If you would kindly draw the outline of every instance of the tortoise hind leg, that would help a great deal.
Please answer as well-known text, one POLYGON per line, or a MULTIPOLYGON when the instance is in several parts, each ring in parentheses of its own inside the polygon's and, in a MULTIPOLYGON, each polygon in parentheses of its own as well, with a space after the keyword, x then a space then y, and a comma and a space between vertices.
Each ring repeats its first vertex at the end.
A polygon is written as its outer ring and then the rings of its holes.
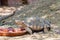
POLYGON ((51 30, 51 27, 48 25, 44 25, 43 32, 46 33, 51 30))
POLYGON ((47 26, 45 25, 44 24, 43 32, 46 33, 48 32, 47 26))

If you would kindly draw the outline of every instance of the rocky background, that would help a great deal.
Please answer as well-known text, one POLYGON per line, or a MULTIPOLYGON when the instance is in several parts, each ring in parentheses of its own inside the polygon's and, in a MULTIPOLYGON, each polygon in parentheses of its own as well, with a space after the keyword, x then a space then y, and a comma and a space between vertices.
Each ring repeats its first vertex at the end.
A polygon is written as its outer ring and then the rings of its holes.
MULTIPOLYGON (((5 20, 5 21, 9 21, 7 22, 11 21, 11 23, 14 23, 14 20, 23 20, 27 17, 34 16, 39 16, 40 17, 48 20, 51 21, 51 31, 50 31, 47 33, 37 32, 39 33, 34 33, 31 35, 27 34, 22 36, 10 37, 6 37, 0 36, 0 40, 60 40, 60 0, 36 0, 38 1, 34 1, 33 3, 27 5, 21 6, 14 8, 16 7, 11 8, 17 11, 15 11, 15 15, 5 20), (18 10, 16 10, 16 9, 17 9, 18 10)), ((5 27, 9 27, 10 26, 15 27, 17 25, 13 24, 7 24, 9 25, 4 25, 5 27)), ((1 15, 1 11, 0 13, 1 15)), ((6 8, 7 10, 7 7, 6 8)))

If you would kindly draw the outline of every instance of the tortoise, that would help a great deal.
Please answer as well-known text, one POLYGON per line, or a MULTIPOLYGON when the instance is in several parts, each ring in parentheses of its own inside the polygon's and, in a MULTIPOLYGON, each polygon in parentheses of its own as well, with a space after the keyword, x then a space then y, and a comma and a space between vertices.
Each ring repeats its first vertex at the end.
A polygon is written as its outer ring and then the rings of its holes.
POLYGON ((51 30, 51 24, 50 26, 51 22, 45 19, 38 17, 29 17, 25 18, 23 21, 17 20, 15 20, 15 23, 19 26, 23 28, 25 28, 25 30, 31 34, 34 32, 32 31, 41 31, 42 29, 43 32, 47 32, 51 30))

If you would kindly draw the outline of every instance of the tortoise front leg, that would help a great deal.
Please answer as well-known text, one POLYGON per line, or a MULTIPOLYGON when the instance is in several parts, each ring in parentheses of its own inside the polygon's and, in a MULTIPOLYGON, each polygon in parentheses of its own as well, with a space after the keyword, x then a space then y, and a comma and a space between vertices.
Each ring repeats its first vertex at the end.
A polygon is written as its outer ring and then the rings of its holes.
POLYGON ((33 33, 31 29, 32 28, 26 27, 25 29, 28 33, 32 34, 33 33))

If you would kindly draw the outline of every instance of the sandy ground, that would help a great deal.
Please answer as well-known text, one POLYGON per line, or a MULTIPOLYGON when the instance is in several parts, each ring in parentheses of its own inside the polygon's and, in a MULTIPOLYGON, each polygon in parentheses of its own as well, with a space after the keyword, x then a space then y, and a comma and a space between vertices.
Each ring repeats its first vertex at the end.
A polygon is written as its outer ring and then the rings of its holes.
POLYGON ((60 0, 36 0, 38 1, 33 4, 22 6, 21 6, 17 8, 18 10, 16 12, 15 16, 12 17, 5 20, 6 21, 12 21, 13 19, 16 20, 16 19, 19 20, 24 20, 24 18, 32 16, 39 16, 40 17, 51 21, 51 26, 52 24, 51 28, 52 27, 50 32, 46 33, 42 33, 42 32, 35 33, 31 35, 27 34, 22 36, 10 37, 6 37, 0 36, 0 40, 60 40, 60 0))

